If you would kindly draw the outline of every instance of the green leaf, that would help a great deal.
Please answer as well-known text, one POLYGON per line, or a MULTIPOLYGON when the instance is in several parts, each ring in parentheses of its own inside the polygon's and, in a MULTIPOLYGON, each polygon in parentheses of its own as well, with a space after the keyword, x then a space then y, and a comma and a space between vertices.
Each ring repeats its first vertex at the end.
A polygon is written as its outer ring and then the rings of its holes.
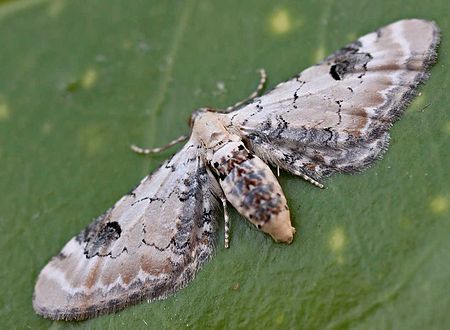
POLYGON ((82 327, 97 328, 172 328, 191 327, 236 328, 443 328, 449 325, 450 295, 450 188, 449 48, 448 39, 450 6, 447 0, 375 1, 206 1, 196 0, 174 1, 68 1, 22 0, 0 4, 0 230, 0 315, 4 328, 82 327), (218 252, 187 288, 166 300, 132 307, 121 312, 80 323, 52 322, 34 314, 31 303, 34 282, 41 268, 71 238, 177 148, 146 159, 131 153, 127 145, 159 146, 188 131, 187 118, 194 109, 206 105, 223 108, 247 96, 254 88, 258 79, 257 68, 265 68, 269 74, 269 88, 285 80, 355 38, 399 19, 415 17, 435 20, 444 33, 438 61, 421 93, 392 130, 391 146, 384 159, 360 175, 336 175, 326 181, 327 190, 320 190, 296 177, 282 174, 280 180, 289 202, 298 235, 291 246, 277 245, 233 212, 231 249, 224 250, 220 231, 218 252))

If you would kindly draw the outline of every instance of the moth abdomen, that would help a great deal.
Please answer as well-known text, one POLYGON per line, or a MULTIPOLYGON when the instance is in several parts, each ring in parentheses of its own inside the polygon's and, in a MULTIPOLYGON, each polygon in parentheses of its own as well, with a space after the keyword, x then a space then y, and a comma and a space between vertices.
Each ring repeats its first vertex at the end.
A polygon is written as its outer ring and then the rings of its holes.
POLYGON ((227 200, 238 210, 238 212, 260 229, 269 234, 277 241, 291 244, 295 230, 291 225, 289 211, 285 197, 278 182, 269 167, 258 157, 249 152, 242 142, 231 142, 216 151, 212 158, 212 163, 214 168, 220 179, 220 184, 227 200))

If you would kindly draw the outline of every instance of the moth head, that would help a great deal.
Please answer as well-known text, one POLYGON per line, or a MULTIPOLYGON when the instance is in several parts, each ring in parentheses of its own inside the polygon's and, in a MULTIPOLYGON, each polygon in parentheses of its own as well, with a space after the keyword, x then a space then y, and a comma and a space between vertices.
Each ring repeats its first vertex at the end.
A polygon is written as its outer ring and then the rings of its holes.
POLYGON ((200 108, 196 110, 190 115, 190 116, 188 120, 189 127, 192 128, 196 119, 203 114, 207 112, 215 112, 213 109, 209 108, 200 108))

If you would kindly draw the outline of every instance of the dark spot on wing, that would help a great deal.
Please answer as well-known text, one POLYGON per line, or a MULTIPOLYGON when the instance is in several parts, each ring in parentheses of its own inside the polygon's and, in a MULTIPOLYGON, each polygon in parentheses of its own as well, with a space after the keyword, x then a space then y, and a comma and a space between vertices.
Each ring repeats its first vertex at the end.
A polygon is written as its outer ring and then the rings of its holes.
POLYGON ((337 65, 339 64, 332 65, 330 68, 330 75, 331 75, 333 79, 337 80, 341 80, 341 76, 342 78, 344 73, 344 68, 342 62, 341 64, 337 65))
POLYGON ((90 232, 87 238, 87 242, 86 247, 84 252, 87 258, 90 258, 96 255, 102 256, 110 254, 110 253, 105 254, 104 252, 115 241, 121 237, 122 230, 118 222, 113 221, 111 222, 107 222, 98 232, 94 231, 90 232))
POLYGON ((367 70, 367 64, 373 57, 369 53, 359 52, 359 48, 363 45, 358 41, 357 41, 339 50, 324 60, 331 65, 330 68, 329 73, 334 80, 343 80, 346 75, 350 73, 361 73, 357 78, 362 78, 367 70))

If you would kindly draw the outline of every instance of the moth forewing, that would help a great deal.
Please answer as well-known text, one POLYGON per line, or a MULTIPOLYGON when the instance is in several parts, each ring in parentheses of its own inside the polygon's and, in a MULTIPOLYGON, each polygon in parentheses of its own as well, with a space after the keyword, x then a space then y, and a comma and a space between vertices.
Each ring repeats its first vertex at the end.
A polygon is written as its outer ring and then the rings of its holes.
POLYGON ((114 206, 66 244, 62 251, 47 264, 40 273, 36 284, 33 299, 33 306, 36 312, 50 319, 80 320, 94 317, 100 314, 117 311, 145 299, 152 300, 165 298, 171 293, 185 286, 193 277, 200 266, 211 256, 215 242, 214 238, 217 228, 217 201, 215 197, 220 193, 220 187, 204 162, 197 152, 199 146, 192 139, 182 149, 150 175, 143 179, 131 192, 120 199, 114 206))
POLYGON ((436 49, 439 42, 440 31, 434 22, 418 19, 407 19, 390 24, 364 36, 340 49, 315 66, 310 67, 263 95, 254 99, 251 103, 228 114, 233 126, 245 128, 242 135, 255 153, 262 159, 295 175, 305 176, 316 180, 334 173, 353 173, 363 170, 381 158, 389 143, 389 130, 416 93, 418 87, 428 76, 428 70, 436 58, 436 49))

